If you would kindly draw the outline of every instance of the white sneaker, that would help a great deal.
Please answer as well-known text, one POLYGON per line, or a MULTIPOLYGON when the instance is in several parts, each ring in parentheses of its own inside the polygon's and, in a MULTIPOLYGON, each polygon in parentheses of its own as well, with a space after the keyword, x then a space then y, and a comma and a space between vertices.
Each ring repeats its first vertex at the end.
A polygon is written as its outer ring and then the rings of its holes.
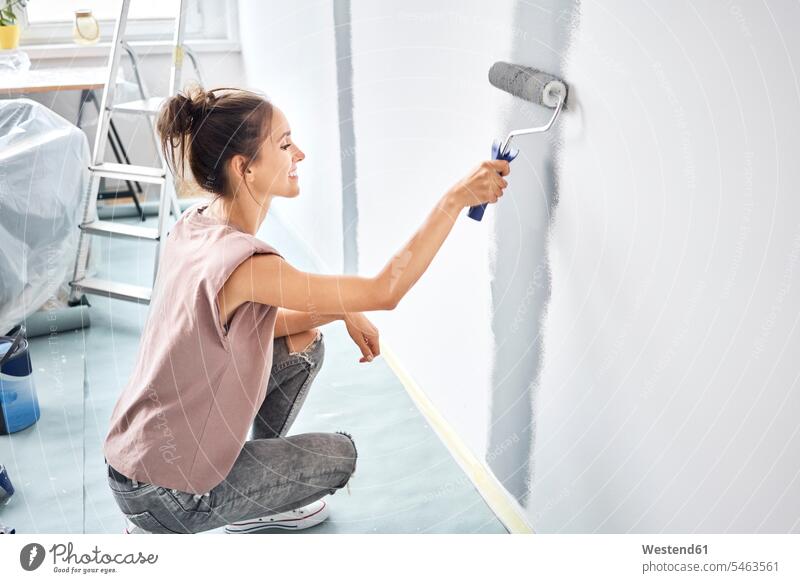
POLYGON ((323 498, 310 504, 290 511, 268 515, 262 517, 235 522, 225 527, 225 532, 230 534, 243 533, 259 530, 272 528, 292 530, 300 530, 309 528, 321 523, 329 516, 329 507, 323 498))

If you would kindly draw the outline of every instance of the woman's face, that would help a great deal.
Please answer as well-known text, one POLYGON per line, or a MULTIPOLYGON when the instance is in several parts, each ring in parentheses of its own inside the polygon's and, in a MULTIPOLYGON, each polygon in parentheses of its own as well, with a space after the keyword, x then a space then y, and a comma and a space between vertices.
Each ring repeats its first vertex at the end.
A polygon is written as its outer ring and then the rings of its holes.
POLYGON ((297 163, 305 158, 304 154, 294 142, 291 137, 289 123, 282 111, 274 105, 271 123, 271 131, 267 138, 262 144, 257 159, 251 163, 248 169, 250 173, 246 174, 247 183, 252 192, 262 195, 271 195, 291 198, 299 195, 299 184, 297 163))

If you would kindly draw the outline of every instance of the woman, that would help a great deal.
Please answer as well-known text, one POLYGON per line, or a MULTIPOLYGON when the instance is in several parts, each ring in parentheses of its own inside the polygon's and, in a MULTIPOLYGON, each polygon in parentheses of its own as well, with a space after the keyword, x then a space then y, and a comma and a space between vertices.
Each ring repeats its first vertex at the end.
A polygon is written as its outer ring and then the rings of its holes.
POLYGON ((275 527, 302 529, 319 523, 328 515, 324 497, 345 486, 356 467, 357 450, 349 434, 344 432, 286 435, 322 363, 324 354, 323 335, 318 326, 342 319, 367 363, 380 354, 379 334, 362 312, 394 309, 427 268, 465 206, 497 202, 507 184, 508 161, 485 161, 441 197, 419 230, 375 277, 305 273, 288 264, 277 250, 255 237, 274 197, 295 198, 299 193, 297 164, 306 157, 292 137, 284 112, 260 95, 242 90, 196 88, 167 100, 156 123, 164 152, 174 172, 182 173, 187 159, 194 179, 215 197, 185 210, 167 237, 134 370, 114 409, 104 447, 110 488, 123 513, 139 532, 196 533, 226 525, 229 533, 275 527))

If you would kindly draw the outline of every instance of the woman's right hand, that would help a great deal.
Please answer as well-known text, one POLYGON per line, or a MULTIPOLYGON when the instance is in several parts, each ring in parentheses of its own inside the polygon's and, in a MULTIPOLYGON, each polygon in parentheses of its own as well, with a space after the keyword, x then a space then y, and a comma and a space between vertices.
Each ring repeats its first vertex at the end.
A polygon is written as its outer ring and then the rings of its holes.
POLYGON ((470 174, 451 187, 448 194, 463 207, 497 202, 503 194, 503 190, 507 187, 508 183, 503 177, 510 173, 510 162, 503 160, 487 160, 478 165, 470 174))

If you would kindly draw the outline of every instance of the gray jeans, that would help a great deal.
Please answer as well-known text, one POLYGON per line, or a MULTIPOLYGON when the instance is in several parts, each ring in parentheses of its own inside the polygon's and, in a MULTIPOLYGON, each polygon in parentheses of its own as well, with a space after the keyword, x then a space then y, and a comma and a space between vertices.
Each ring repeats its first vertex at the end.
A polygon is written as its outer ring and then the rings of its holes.
POLYGON ((323 335, 320 330, 319 336, 305 351, 290 353, 284 336, 274 340, 273 361, 266 397, 253 423, 251 440, 247 441, 227 477, 207 494, 199 495, 121 478, 108 470, 108 482, 115 500, 122 511, 135 525, 154 533, 195 533, 213 529, 233 522, 290 510, 306 505, 345 486, 355 470, 357 451, 350 435, 344 432, 326 433, 308 433, 285 436, 303 403, 324 359, 323 335))

